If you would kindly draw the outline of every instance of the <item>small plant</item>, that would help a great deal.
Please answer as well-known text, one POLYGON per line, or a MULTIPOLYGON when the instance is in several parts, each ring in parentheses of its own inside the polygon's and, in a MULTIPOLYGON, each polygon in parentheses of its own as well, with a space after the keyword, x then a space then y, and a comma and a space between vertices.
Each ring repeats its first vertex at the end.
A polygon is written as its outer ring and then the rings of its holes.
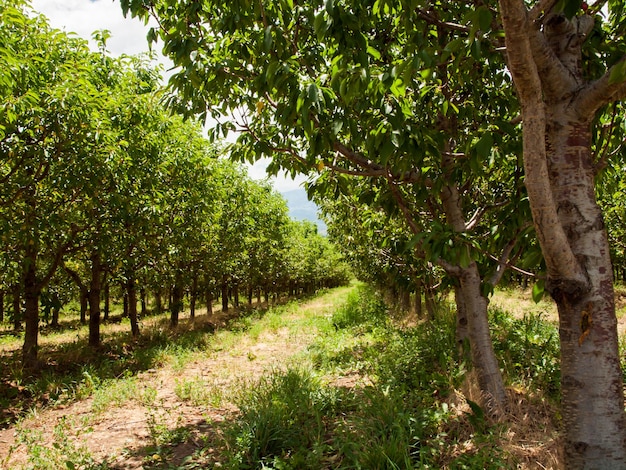
POLYGON ((339 308, 332 316, 331 321, 336 330, 364 325, 368 325, 370 329, 378 325, 384 325, 387 320, 387 308, 381 296, 372 290, 370 287, 362 285, 350 293, 344 305, 339 308))
POLYGON ((199 377, 193 379, 180 381, 176 381, 175 393, 180 400, 188 401, 195 406, 208 406, 219 407, 223 402, 226 393, 218 387, 199 377))
POLYGON ((176 420, 177 426, 171 429, 169 424, 172 419, 170 409, 166 409, 160 414, 157 407, 151 407, 148 412, 146 421, 149 432, 149 437, 152 445, 148 449, 147 461, 153 463, 165 462, 173 447, 190 439, 191 433, 189 429, 180 425, 180 417, 176 420))
POLYGON ((108 468, 106 462, 97 463, 87 448, 76 444, 68 434, 70 426, 64 417, 54 428, 52 444, 48 445, 44 443, 41 431, 30 429, 18 428, 18 434, 16 444, 26 445, 27 451, 29 468, 41 470, 52 470, 65 469, 72 470, 80 468, 93 470, 108 468))
POLYGON ((494 307, 490 312, 494 329, 494 348, 506 370, 506 374, 510 381, 523 385, 532 390, 540 390, 548 397, 556 401, 560 395, 560 354, 558 332, 556 326, 542 319, 540 315, 529 314, 520 319, 514 318, 507 313, 494 307))
POLYGON ((228 447, 232 449, 229 464, 232 468, 291 468, 316 469, 324 467, 323 463, 329 448, 325 441, 328 431, 328 417, 332 417, 337 410, 337 404, 341 402, 340 395, 337 391, 325 387, 308 371, 290 370, 284 373, 274 373, 264 377, 255 385, 240 396, 238 402, 241 412, 239 420, 226 433, 228 447))

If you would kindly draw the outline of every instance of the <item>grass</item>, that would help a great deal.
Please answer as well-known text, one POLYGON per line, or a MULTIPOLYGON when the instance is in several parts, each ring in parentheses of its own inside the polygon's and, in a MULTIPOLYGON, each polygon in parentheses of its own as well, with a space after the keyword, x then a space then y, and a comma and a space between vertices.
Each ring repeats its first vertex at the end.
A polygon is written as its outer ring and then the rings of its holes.
MULTIPOLYGON (((458 354, 454 336, 454 314, 443 304, 435 320, 403 328, 391 320, 380 296, 360 284, 326 292, 319 297, 255 311, 224 326, 210 328, 198 321, 171 332, 156 318, 146 325, 141 339, 134 340, 125 333, 108 335, 106 347, 87 361, 74 347, 58 343, 57 366, 36 380, 26 377, 20 383, 36 398, 48 392, 50 399, 65 403, 91 396, 94 414, 135 401, 145 407, 149 438, 142 455, 144 468, 311 469, 328 468, 345 469, 368 468, 384 469, 427 468, 467 469, 534 468, 555 466, 558 429, 558 337, 549 318, 549 303, 534 308, 519 301, 519 293, 510 290, 496 296, 490 311, 495 346, 507 383, 512 408, 499 421, 486 416, 475 397, 471 367, 458 354), (201 410, 234 409, 225 420, 215 421, 207 416, 208 427, 198 428, 185 423, 174 407, 158 398, 158 385, 139 372, 166 367, 173 373, 175 399, 201 410), (284 341, 287 355, 277 357, 281 365, 268 367, 256 345, 265 341, 284 341), (190 441, 195 449, 177 461, 174 449, 190 441), (217 368, 211 376, 193 371, 196 363, 217 368), (309 346, 289 356, 292 342, 309 346), (63 357, 82 360, 73 368, 63 357), (512 315, 504 305, 515 305, 512 315), (229 364, 237 358, 238 369, 229 364)), ((51 452, 58 446, 74 445, 63 450, 85 468, 99 464, 69 438, 69 427, 55 438, 51 452)), ((33 468, 64 468, 65 463, 47 451, 25 430, 23 440, 41 462, 50 461, 54 466, 33 468)))

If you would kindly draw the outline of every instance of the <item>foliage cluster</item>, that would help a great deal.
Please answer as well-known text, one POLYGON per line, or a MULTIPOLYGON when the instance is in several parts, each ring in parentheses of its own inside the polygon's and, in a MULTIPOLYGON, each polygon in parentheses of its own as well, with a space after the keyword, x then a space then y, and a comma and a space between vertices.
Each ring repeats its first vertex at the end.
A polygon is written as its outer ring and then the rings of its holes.
MULTIPOLYGON (((456 393, 466 382, 466 364, 456 351, 453 315, 445 310, 438 319, 409 328, 399 328, 389 321, 379 295, 369 288, 362 288, 352 293, 347 301, 329 320, 333 326, 310 349, 315 369, 294 368, 274 372, 241 393, 236 401, 242 412, 236 423, 228 427, 225 435, 228 458, 222 464, 227 468, 274 468, 278 469, 315 468, 515 468, 516 460, 499 444, 506 428, 488 419, 479 404, 467 399, 464 411, 459 412, 456 393), (351 387, 336 385, 332 378, 339 368, 343 377, 355 374, 362 379, 351 387)), ((527 338, 525 345, 526 355, 508 349, 509 342, 498 343, 497 351, 506 367, 506 376, 512 385, 556 397, 559 391, 553 389, 554 380, 549 376, 558 360, 556 349, 552 347, 554 327, 537 318, 530 320, 515 320, 503 312, 494 312, 493 321, 497 332, 527 338), (534 364, 538 356, 551 364, 544 366, 534 364)))
POLYGON ((91 52, 84 41, 53 29, 24 3, 3 2, 0 19, 1 47, 0 96, 0 229, 0 320, 10 320, 17 331, 25 324, 23 355, 26 367, 37 366, 39 317, 57 327, 60 309, 72 299, 80 300, 82 323, 90 316, 90 346, 99 346, 100 300, 105 297, 105 319, 110 294, 123 298, 134 336, 139 334, 137 303, 140 299, 144 315, 148 296, 154 299, 154 309, 163 310, 162 298, 168 298, 172 327, 176 325, 187 295, 192 316, 199 298, 211 310, 214 297, 221 296, 224 311, 231 302, 238 306, 240 293, 248 299, 302 293, 347 282, 349 270, 312 223, 290 221, 285 201, 268 183, 251 181, 242 167, 220 158, 221 149, 205 140, 200 124, 166 112, 159 86, 159 76, 146 57, 110 57, 106 50, 107 31, 96 32, 101 51, 91 52), (13 306, 5 316, 5 302, 13 306))

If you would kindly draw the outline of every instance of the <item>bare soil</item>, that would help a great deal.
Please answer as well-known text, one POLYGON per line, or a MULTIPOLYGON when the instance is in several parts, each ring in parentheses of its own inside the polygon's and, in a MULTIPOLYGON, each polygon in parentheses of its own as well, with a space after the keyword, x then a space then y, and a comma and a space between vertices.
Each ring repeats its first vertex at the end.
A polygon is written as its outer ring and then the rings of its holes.
MULTIPOLYGON (((54 442, 53 430, 63 422, 69 426, 68 438, 74 440, 74 447, 85 449, 98 461, 106 462, 111 469, 140 469, 158 463, 158 455, 154 452, 155 444, 150 426, 166 426, 170 429, 185 428, 190 431, 191 438, 172 449, 168 463, 176 466, 200 447, 208 435, 220 433, 220 423, 233 418, 238 409, 226 400, 220 406, 196 405, 180 399, 176 391, 182 382, 195 380, 211 384, 226 393, 242 383, 249 383, 268 371, 285 367, 296 354, 306 348, 314 336, 312 331, 293 332, 284 328, 274 331, 263 331, 256 340, 246 337, 232 349, 219 351, 185 365, 182 370, 169 366, 138 373, 138 396, 119 405, 111 405, 104 412, 94 413, 94 398, 92 397, 63 406, 50 406, 33 412, 19 424, 0 431, 0 470, 22 468, 26 465, 28 457, 26 445, 17 442, 18 428, 41 431, 42 445, 51 446, 54 442), (157 395, 147 402, 141 397, 155 390, 157 395)), ((322 312, 330 306, 322 296, 305 303, 301 307, 322 312)), ((206 316, 197 316, 195 322, 207 321, 206 316)))

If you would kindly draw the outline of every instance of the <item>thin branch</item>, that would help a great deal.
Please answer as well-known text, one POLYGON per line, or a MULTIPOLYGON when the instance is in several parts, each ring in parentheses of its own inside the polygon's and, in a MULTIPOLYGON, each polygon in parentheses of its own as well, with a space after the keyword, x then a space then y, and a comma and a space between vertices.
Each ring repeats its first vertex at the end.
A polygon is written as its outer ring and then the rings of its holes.
POLYGON ((446 29, 468 33, 470 32, 470 28, 466 26, 454 23, 441 21, 429 13, 421 9, 417 9, 416 11, 419 17, 423 19, 430 24, 439 27, 446 29))
POLYGON ((477 209, 471 218, 466 224, 465 230, 470 231, 474 229, 478 224, 484 215, 490 210, 501 207, 505 206, 507 204, 507 200, 490 205, 481 207, 477 209))
POLYGON ((493 286, 496 286, 500 281, 507 268, 513 269, 528 275, 529 274, 513 266, 509 261, 510 254, 517 243, 520 233, 532 224, 528 222, 518 229, 515 235, 507 244, 502 251, 499 259, 490 254, 486 254, 498 263, 496 270, 490 278, 488 282, 493 286))
POLYGON ((393 196, 397 203, 400 208, 403 215, 412 232, 417 235, 421 232, 420 228, 416 224, 411 213, 398 188, 397 189, 397 184, 389 174, 387 180, 391 190, 393 196))
POLYGON ((578 115, 584 118, 590 118, 595 115, 598 109, 609 103, 622 100, 626 98, 626 81, 610 83, 610 78, 612 71, 618 67, 623 67, 626 60, 626 56, 624 56, 600 78, 592 82, 584 89, 580 92, 574 105, 578 115))

